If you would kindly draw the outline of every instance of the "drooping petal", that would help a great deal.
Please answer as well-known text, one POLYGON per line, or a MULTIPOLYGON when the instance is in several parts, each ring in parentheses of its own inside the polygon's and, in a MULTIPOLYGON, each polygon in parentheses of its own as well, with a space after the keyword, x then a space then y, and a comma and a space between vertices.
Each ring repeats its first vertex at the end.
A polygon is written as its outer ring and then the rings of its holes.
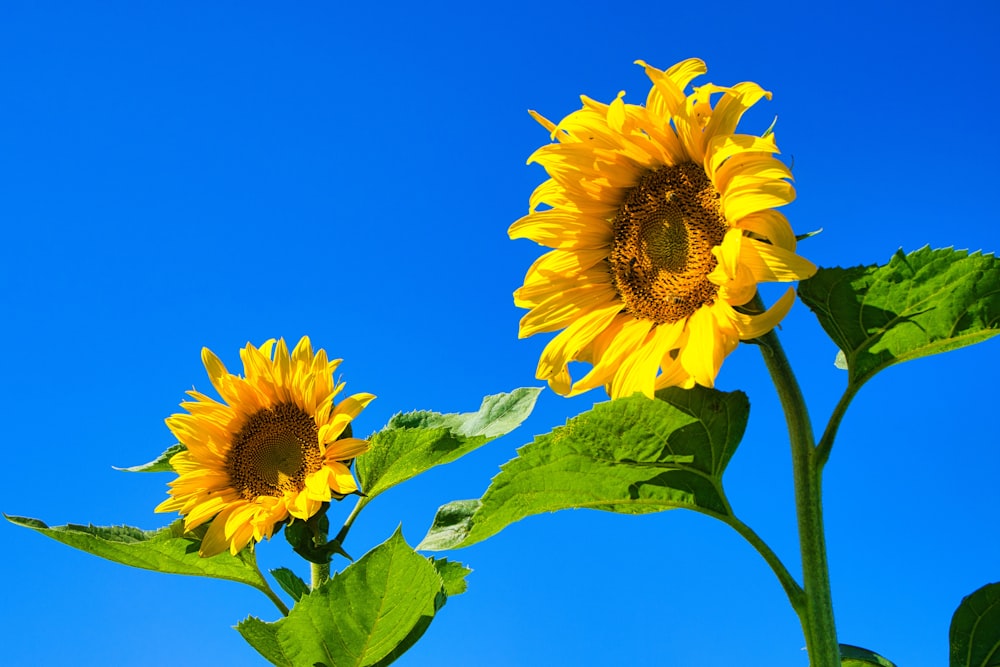
MULTIPOLYGON (((789 288, 783 296, 762 314, 754 315, 749 315, 741 313, 732 309, 728 309, 727 314, 737 331, 741 340, 750 340, 761 336, 770 331, 786 316, 793 304, 795 294, 793 288, 789 288)), ((727 308, 724 303, 720 307, 727 308)))
POLYGON ((578 318, 550 342, 543 351, 536 370, 537 379, 553 381, 562 389, 569 391, 568 383, 570 379, 568 373, 564 374, 567 364, 576 357, 579 351, 592 342, 615 318, 621 310, 620 304, 612 303, 602 308, 598 308, 578 318))
POLYGON ((627 396, 640 392, 652 399, 656 386, 657 375, 662 359, 669 349, 674 346, 684 329, 683 323, 659 325, 650 331, 642 345, 619 365, 610 384, 609 394, 612 398, 627 396))

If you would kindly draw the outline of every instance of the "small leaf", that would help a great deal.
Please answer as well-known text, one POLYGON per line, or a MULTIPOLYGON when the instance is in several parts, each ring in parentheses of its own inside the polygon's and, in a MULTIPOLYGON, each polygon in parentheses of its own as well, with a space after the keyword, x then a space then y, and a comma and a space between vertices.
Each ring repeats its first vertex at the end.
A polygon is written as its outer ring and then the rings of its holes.
POLYGON ((246 584, 265 592, 269 592, 268 586, 258 570, 252 549, 245 549, 234 557, 228 551, 209 558, 200 557, 198 550, 205 526, 185 534, 181 519, 159 530, 147 531, 128 526, 105 527, 73 525, 50 527, 36 519, 3 515, 12 523, 32 529, 69 546, 118 563, 158 572, 209 577, 234 581, 246 584))
POLYGON ((632 514, 646 513, 682 507, 724 516, 730 512, 721 487, 721 477, 744 432, 749 410, 748 400, 742 392, 729 393, 698 387, 688 390, 672 388, 657 393, 657 401, 638 395, 600 404, 518 450, 518 457, 503 466, 480 501, 456 501, 440 508, 433 525, 418 548, 425 550, 441 550, 471 545, 530 515, 570 508, 588 508, 632 514))
POLYGON ((309 594, 309 586, 297 575, 292 570, 283 567, 269 570, 271 574, 275 579, 281 588, 297 603, 302 596, 309 594))
POLYGON ((484 398, 478 412, 459 414, 442 414, 431 412, 415 412, 396 415, 384 429, 370 438, 370 450, 356 459, 357 473, 367 500, 435 466, 453 461, 488 442, 513 430, 531 413, 540 390, 536 388, 519 388, 508 394, 500 394, 484 398))
POLYGON ((416 549, 424 551, 440 551, 450 549, 462 544, 472 528, 472 521, 475 514, 482 506, 482 501, 477 499, 453 501, 441 506, 436 513, 431 528, 416 549))
POLYGON ((815 276, 800 283, 799 294, 843 353, 848 366, 850 383, 858 387, 881 370, 893 364, 974 344, 1000 333, 1000 260, 993 256, 948 249, 933 250, 924 248, 908 254, 897 252, 887 266, 820 269, 815 276))
POLYGON ((436 559, 430 558, 431 561, 437 570, 443 581, 445 593, 450 597, 464 593, 467 589, 467 583, 464 579, 473 571, 461 563, 456 561, 450 561, 446 559, 436 559))
POLYGON ((285 618, 269 624, 250 616, 236 627, 252 646, 274 664, 290 667, 320 664, 337 667, 387 665, 400 656, 423 634, 446 599, 445 583, 439 573, 442 566, 454 588, 457 571, 454 564, 438 566, 409 548, 398 529, 391 538, 301 599, 285 618))
POLYGON ((305 521, 299 520, 294 520, 284 526, 284 534, 286 539, 296 553, 309 562, 324 565, 331 562, 333 555, 339 554, 350 560, 354 561, 349 554, 345 551, 339 541, 326 539, 329 529, 329 522, 325 508, 305 521))
POLYGON ((147 463, 135 466, 127 467, 113 467, 117 470, 127 472, 173 472, 174 470, 168 461, 176 454, 187 449, 182 443, 174 444, 155 459, 147 463))
POLYGON ((949 633, 950 653, 950 667, 1000 667, 1000 583, 992 583, 979 589, 963 599, 953 616, 949 633))
POLYGON ((846 644, 839 644, 842 667, 896 667, 896 665, 882 656, 869 650, 859 647, 846 644))

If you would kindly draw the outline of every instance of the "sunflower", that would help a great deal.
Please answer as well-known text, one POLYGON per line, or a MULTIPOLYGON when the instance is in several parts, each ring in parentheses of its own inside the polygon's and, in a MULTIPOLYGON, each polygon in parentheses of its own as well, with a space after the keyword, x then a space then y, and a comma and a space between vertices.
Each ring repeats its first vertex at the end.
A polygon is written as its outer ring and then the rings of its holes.
POLYGON ((325 502, 359 491, 349 468, 350 459, 368 450, 368 441, 342 436, 354 417, 375 397, 363 392, 333 403, 344 383, 334 383, 332 375, 342 360, 329 361, 322 348, 314 355, 308 337, 303 337, 290 354, 284 340, 269 340, 258 348, 248 344, 240 353, 246 377, 233 376, 209 349, 202 349, 202 360, 222 403, 196 391, 187 392, 194 400, 180 404, 189 414, 173 414, 165 423, 186 449, 172 457, 170 463, 180 476, 170 484, 170 498, 156 507, 157 512, 177 511, 184 516, 185 531, 212 520, 200 547, 201 556, 212 556, 228 549, 234 555, 250 542, 268 538, 289 517, 305 520, 317 513, 325 502))
POLYGON ((774 156, 778 151, 771 132, 756 136, 734 133, 744 112, 770 93, 750 81, 727 88, 708 84, 683 92, 693 79, 708 70, 702 60, 688 59, 662 72, 638 60, 653 84, 644 106, 623 103, 624 91, 609 105, 582 96, 583 107, 556 124, 532 111, 532 116, 549 131, 554 142, 539 148, 527 161, 541 164, 550 176, 530 197, 529 214, 510 225, 510 238, 528 238, 553 249, 534 262, 514 296, 516 305, 530 310, 520 321, 520 337, 561 330, 543 350, 536 374, 560 394, 573 395, 605 384, 611 398, 673 386, 713 385, 724 358, 742 341, 767 333, 786 315, 795 298, 791 288, 769 310, 754 313, 747 307, 763 281, 793 281, 810 277, 817 268, 795 253, 796 239, 785 217, 773 209, 794 200, 790 170, 774 156), (590 371, 574 383, 567 365, 575 360, 591 364, 590 371))

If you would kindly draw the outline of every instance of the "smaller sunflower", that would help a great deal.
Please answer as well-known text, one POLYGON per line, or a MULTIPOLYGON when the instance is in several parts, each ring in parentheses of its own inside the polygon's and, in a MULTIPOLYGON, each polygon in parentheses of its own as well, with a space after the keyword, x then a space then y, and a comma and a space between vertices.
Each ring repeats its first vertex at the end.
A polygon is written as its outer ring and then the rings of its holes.
POLYGON ((368 441, 342 436, 350 423, 375 396, 367 393, 354 394, 335 404, 334 399, 344 386, 331 377, 342 360, 329 361, 323 349, 314 354, 308 337, 303 337, 290 354, 284 340, 269 340, 258 348, 248 344, 240 353, 246 378, 230 374, 220 360, 207 348, 202 349, 202 360, 222 403, 196 391, 187 392, 194 400, 180 404, 189 414, 173 414, 165 422, 186 450, 173 456, 170 463, 180 476, 170 484, 170 498, 156 507, 157 512, 178 511, 183 517, 186 531, 212 520, 199 549, 205 558, 229 549, 234 555, 249 543, 268 538, 288 518, 306 520, 318 512, 324 503, 359 491, 349 468, 350 460, 368 449, 368 441))
POLYGON ((559 394, 572 395, 603 385, 612 398, 674 386, 713 385, 724 359, 741 341, 755 338, 774 328, 795 301, 791 288, 766 313, 751 312, 750 305, 760 282, 789 282, 810 277, 817 267, 795 253, 796 238, 784 216, 774 209, 795 199, 789 169, 773 155, 779 152, 771 133, 756 136, 735 133, 743 112, 771 94, 750 81, 727 87, 705 84, 684 92, 694 78, 708 71, 703 61, 691 58, 663 71, 640 62, 652 84, 644 106, 624 103, 622 92, 608 105, 583 97, 583 106, 556 124, 531 111, 555 141, 538 149, 528 160, 543 165, 550 177, 531 194, 529 213, 509 227, 510 238, 527 238, 552 249, 529 268, 523 285, 514 294, 516 305, 530 310, 520 321, 520 337, 563 330, 544 348, 535 374, 559 394), (591 370, 575 382, 569 374, 570 362, 591 363, 591 370))

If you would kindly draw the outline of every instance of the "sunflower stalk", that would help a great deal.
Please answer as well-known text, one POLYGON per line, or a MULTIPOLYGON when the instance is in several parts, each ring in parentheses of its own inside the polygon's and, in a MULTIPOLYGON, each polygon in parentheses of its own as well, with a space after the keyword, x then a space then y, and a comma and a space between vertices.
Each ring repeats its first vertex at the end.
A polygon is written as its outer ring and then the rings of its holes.
MULTIPOLYGON (((775 331, 771 330, 759 338, 762 355, 773 380, 785 414, 791 445, 795 498, 805 594, 805 606, 796 609, 805 635, 810 662, 813 667, 839 667, 841 660, 835 624, 825 542, 821 494, 822 459, 820 450, 814 445, 814 437, 808 413, 801 390, 775 331)), ((763 304, 758 294, 753 303, 756 308, 763 308, 763 304)))

